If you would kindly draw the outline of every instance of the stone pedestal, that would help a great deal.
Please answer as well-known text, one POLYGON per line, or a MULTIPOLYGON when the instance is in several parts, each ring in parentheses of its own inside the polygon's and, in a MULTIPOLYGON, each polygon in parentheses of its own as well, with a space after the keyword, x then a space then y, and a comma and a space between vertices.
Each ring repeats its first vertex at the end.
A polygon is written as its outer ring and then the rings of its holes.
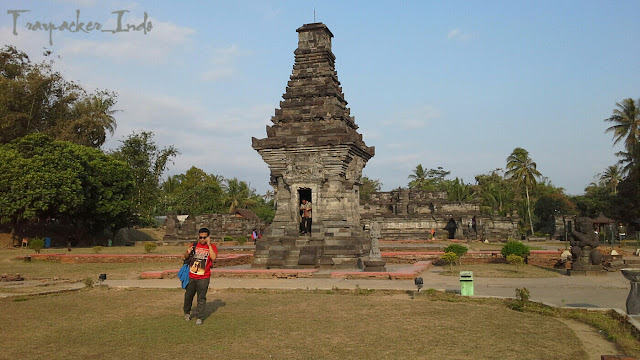
POLYGON ((572 244, 571 253, 578 257, 572 262, 571 267, 567 272, 568 275, 577 276, 604 276, 607 272, 603 267, 601 263, 602 262, 600 254, 596 249, 589 245, 582 245, 580 246, 572 244))
POLYGON ((628 268, 626 269, 622 269, 621 271, 623 275, 626 279, 630 280, 631 285, 630 292, 627 298, 626 305, 627 315, 640 315, 640 268, 628 268))

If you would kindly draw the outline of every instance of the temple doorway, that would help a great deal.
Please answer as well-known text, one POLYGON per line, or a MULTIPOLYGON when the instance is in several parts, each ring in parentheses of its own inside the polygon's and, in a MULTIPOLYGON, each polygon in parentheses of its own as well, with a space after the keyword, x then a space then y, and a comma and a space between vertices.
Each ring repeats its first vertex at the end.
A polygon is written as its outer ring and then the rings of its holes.
POLYGON ((298 196, 299 202, 298 206, 300 218, 299 228, 299 232, 302 234, 311 233, 310 224, 311 219, 304 219, 304 212, 301 208, 305 199, 307 203, 311 203, 311 188, 298 188, 298 196))

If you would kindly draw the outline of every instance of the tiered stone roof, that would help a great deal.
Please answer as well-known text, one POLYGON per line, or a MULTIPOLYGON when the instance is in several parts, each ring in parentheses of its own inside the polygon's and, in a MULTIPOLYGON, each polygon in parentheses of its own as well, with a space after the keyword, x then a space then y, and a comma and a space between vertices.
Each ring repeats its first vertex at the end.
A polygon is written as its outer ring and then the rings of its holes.
POLYGON ((267 126, 267 139, 252 139, 253 148, 257 150, 287 147, 315 146, 355 145, 361 156, 368 160, 375 152, 374 148, 366 146, 357 130, 354 118, 350 114, 335 68, 335 56, 331 50, 331 39, 333 35, 325 24, 319 23, 305 24, 296 30, 299 34, 298 47, 295 51, 295 62, 291 76, 279 107, 271 119, 273 126, 267 126))

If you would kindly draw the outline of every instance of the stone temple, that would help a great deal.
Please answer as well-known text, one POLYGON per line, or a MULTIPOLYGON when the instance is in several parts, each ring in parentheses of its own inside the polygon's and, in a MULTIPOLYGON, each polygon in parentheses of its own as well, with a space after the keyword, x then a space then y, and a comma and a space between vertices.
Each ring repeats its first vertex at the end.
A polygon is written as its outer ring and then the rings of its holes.
POLYGON ((275 189, 276 216, 262 241, 257 242, 253 268, 362 268, 370 253, 371 241, 364 233, 360 220, 359 189, 363 167, 374 154, 374 148, 366 145, 348 108, 335 69, 335 57, 330 47, 333 35, 326 25, 319 23, 311 23, 298 28, 298 47, 295 51, 295 63, 283 99, 271 120, 274 125, 266 127, 267 137, 263 139, 252 138, 252 146, 270 167, 270 183, 275 189), (304 199, 312 203, 312 225, 310 234, 300 235, 301 212, 300 207, 304 199))

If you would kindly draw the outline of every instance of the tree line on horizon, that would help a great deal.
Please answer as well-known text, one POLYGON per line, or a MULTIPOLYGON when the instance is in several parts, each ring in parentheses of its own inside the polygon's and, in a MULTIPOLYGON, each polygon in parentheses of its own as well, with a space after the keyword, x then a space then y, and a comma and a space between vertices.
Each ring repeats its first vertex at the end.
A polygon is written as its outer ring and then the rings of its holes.
MULTIPOLYGON (((628 224, 640 225, 640 100, 626 99, 617 103, 610 117, 603 120, 612 124, 604 133, 613 133, 613 145, 623 143, 623 150, 616 153, 619 158, 618 162, 609 166, 602 172, 596 175, 594 179, 584 190, 584 195, 568 196, 563 188, 555 186, 537 170, 537 164, 531 158, 527 150, 518 147, 507 157, 504 171, 500 168, 475 176, 475 184, 465 183, 461 178, 447 179, 450 172, 440 167, 433 169, 426 169, 419 163, 408 177, 408 188, 429 191, 445 191, 449 201, 476 201, 480 203, 480 210, 483 214, 505 216, 518 214, 520 221, 519 226, 522 233, 537 234, 550 234, 553 230, 552 215, 576 215, 594 218, 601 213, 610 218, 628 224)), ((380 191, 381 181, 364 177, 361 198, 365 201, 373 191, 380 191)))
MULTIPOLYGON (((121 141, 119 147, 111 152, 100 148, 116 128, 117 94, 104 90, 89 93, 78 84, 65 80, 62 75, 54 70, 50 52, 45 53, 46 60, 37 64, 32 63, 26 54, 11 46, 0 49, 0 224, 8 224, 17 235, 27 226, 53 219, 71 226, 78 235, 112 231, 124 226, 153 224, 155 216, 171 213, 195 215, 214 212, 234 212, 237 208, 250 209, 268 223, 273 217, 273 191, 260 196, 246 181, 206 173, 194 166, 184 173, 163 178, 164 172, 180 153, 173 145, 158 147, 149 131, 134 132, 121 141)), ((613 124, 605 131, 613 134, 614 144, 623 143, 623 151, 618 152, 619 162, 610 166, 578 196, 567 196, 562 188, 556 187, 536 169, 536 164, 525 149, 517 148, 509 155, 504 169, 497 169, 475 176, 476 184, 467 184, 461 179, 446 179, 450 172, 441 168, 425 169, 420 163, 409 177, 408 187, 414 189, 446 191, 451 201, 480 201, 482 213, 503 215, 519 214, 521 221, 521 231, 531 233, 548 231, 550 215, 559 213, 583 215, 593 217, 601 212, 608 216, 628 223, 640 217, 640 100, 626 99, 617 104, 611 117, 604 120, 613 124)), ((360 192, 361 199, 366 200, 372 192, 380 191, 381 181, 363 177, 360 192)))
POLYGON ((115 109, 117 93, 104 90, 88 92, 78 84, 67 80, 54 69, 54 62, 49 51, 44 53, 45 60, 34 64, 25 53, 12 46, 6 46, 0 50, 0 226, 9 226, 14 236, 21 237, 27 228, 40 224, 55 223, 68 227, 76 239, 112 233, 122 227, 155 224, 154 216, 171 211, 194 214, 203 211, 233 211, 238 207, 253 208, 259 216, 270 221, 272 206, 243 181, 207 175, 195 167, 181 175, 174 175, 163 182, 163 175, 180 151, 172 145, 160 147, 155 143, 153 132, 146 131, 134 132, 123 139, 117 149, 108 152, 101 149, 108 135, 113 135, 116 128, 115 109), (206 199, 214 194, 220 198, 206 200, 206 204, 196 204, 195 199, 206 199))

